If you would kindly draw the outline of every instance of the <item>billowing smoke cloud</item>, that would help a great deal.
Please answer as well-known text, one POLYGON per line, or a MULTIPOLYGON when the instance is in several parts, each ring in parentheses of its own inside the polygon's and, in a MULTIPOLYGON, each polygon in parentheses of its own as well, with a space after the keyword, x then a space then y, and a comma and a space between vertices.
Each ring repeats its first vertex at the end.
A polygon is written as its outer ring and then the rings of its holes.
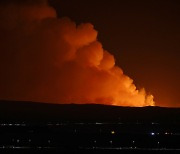
POLYGON ((90 23, 85 23, 77 25, 68 18, 57 18, 55 10, 44 1, 39 1, 35 4, 28 0, 28 3, 4 4, 0 9, 0 85, 0 99, 23 100, 58 103, 97 103, 130 106, 139 106, 152 105, 154 104, 152 95, 146 95, 145 90, 137 90, 132 80, 128 76, 124 75, 122 69, 115 65, 114 56, 107 51, 103 49, 102 45, 97 39, 97 32, 90 23))

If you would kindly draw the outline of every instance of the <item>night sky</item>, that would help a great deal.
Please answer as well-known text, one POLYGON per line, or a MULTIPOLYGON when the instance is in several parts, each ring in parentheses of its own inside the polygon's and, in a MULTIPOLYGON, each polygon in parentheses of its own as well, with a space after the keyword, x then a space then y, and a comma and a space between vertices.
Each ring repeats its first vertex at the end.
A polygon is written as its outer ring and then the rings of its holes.
POLYGON ((65 0, 51 0, 50 4, 56 8, 59 17, 67 16, 77 23, 88 22, 92 23, 98 32, 98 40, 103 43, 103 48, 106 49, 115 56, 116 64, 122 68, 123 68, 124 73, 131 77, 134 81, 138 88, 145 87, 147 91, 153 94, 155 98, 156 105, 161 105, 166 106, 166 104, 172 104, 172 106, 180 106, 180 97, 179 93, 180 89, 180 70, 179 72, 180 63, 179 59, 180 55, 180 22, 179 18, 180 14, 180 1, 172 0, 135 0, 109 0, 105 1, 89 0, 73 0, 69 1, 65 0))
MULTIPOLYGON (((180 14, 180 1, 174 0, 107 0, 103 1, 99 0, 49 0, 49 4, 55 8, 59 18, 66 16, 76 23, 78 24, 83 23, 91 23, 98 32, 98 39, 102 44, 104 49, 111 53, 116 58, 116 65, 123 69, 124 73, 134 80, 134 82, 138 89, 145 88, 148 93, 153 95, 157 106, 163 106, 180 107, 180 97, 179 93, 180 89, 180 70, 179 72, 180 63, 179 59, 180 55, 180 22, 179 18, 180 14)), ((0 6, 10 3, 22 4, 22 0, 4 0, 0 2, 0 6)), ((36 1, 30 0, 26 0, 26 2, 35 3, 35 4, 44 2, 46 0, 40 0, 36 1)), ((17 37, 8 38, 10 33, 8 30, 8 36, 5 41, 10 40, 11 44, 13 39, 17 37)), ((4 82, 5 74, 2 78, 1 84, 5 86, 4 82)), ((20 33, 20 23, 18 23, 18 32, 20 33)), ((27 47, 31 45, 32 41, 29 41, 27 47)), ((1 36, 1 41, 4 41, 4 37, 5 36, 1 36)), ((17 47, 15 42, 13 45, 17 48, 18 52, 18 45, 17 47)), ((8 89, 6 89, 5 94, 8 94, 8 89)), ((0 66, 4 69, 8 69, 4 66, 0 66)), ((9 67, 14 63, 11 61, 9 67)), ((5 34, 2 30, 0 34, 5 34)), ((11 85, 11 82, 7 81, 9 85, 11 85)), ((31 87, 31 82, 27 85, 31 87)), ((56 40, 49 43, 53 44, 56 40)), ((20 40, 23 38, 20 34, 20 40)), ((41 42, 41 39, 37 40, 41 42)), ((16 81, 12 79, 12 82, 16 81)))

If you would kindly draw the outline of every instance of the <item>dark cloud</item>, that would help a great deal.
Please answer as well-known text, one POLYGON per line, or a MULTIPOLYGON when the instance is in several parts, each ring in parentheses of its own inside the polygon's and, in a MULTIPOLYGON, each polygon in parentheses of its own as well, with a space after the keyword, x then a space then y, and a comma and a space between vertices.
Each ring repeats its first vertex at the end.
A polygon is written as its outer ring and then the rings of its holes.
POLYGON ((1 0, 0 3, 1 4, 30 4, 28 5, 33 4, 35 4, 33 5, 38 4, 47 4, 47 0, 1 0))

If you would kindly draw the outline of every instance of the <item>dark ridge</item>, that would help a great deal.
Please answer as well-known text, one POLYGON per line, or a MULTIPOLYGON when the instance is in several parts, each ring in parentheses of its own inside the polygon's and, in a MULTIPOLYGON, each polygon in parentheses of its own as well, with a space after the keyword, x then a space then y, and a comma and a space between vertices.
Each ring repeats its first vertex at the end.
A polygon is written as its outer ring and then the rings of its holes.
POLYGON ((5 101, 1 100, 0 103, 0 121, 18 121, 37 122, 41 121, 42 122, 49 121, 53 122, 60 121, 67 121, 71 122, 75 121, 98 122, 98 121, 109 122, 163 122, 170 123, 174 122, 175 123, 180 121, 180 108, 176 108, 154 107, 126 107, 106 105, 94 104, 58 104, 40 103, 36 102, 18 101, 5 101))

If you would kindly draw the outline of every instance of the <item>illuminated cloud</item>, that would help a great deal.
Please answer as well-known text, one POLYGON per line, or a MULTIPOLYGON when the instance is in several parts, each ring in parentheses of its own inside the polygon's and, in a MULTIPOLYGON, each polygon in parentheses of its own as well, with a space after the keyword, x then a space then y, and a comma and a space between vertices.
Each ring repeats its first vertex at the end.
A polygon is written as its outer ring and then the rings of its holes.
POLYGON ((0 99, 23 100, 58 103, 94 103, 109 104, 127 106, 139 106, 154 105, 153 99, 153 95, 147 95, 144 89, 138 91, 133 83, 133 80, 124 74, 123 73, 122 69, 115 65, 114 56, 107 51, 103 49, 102 45, 97 39, 97 33, 92 24, 88 23, 77 25, 68 18, 57 18, 55 10, 46 3, 46 1, 40 1, 36 4, 29 1, 29 3, 3 5, 0 9, 0 69, 1 73, 0 80, 0 99))

